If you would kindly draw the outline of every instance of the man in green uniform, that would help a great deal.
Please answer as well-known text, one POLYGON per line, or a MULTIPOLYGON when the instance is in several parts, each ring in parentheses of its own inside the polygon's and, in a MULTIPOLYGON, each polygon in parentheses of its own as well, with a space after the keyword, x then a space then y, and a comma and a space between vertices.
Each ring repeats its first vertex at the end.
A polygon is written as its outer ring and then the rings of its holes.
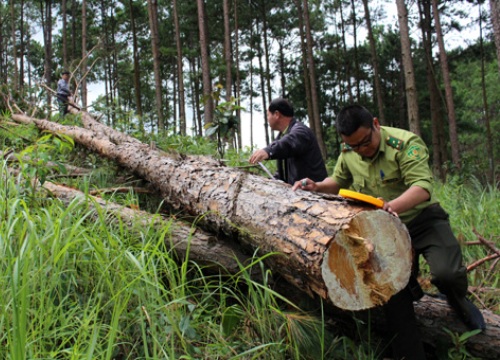
MULTIPOLYGON (((344 142, 342 151, 335 168, 333 176, 320 182, 304 179, 295 182, 293 189, 298 189, 337 194, 341 188, 349 188, 356 191, 383 199, 385 210, 399 217, 406 225, 409 231, 418 264, 418 256, 423 255, 429 265, 433 284, 446 296, 447 300, 465 324, 471 329, 485 329, 485 324, 481 313, 472 302, 466 298, 467 284, 466 269, 463 265, 460 247, 451 229, 448 219, 448 214, 441 208, 433 194, 433 177, 428 162, 428 149, 420 137, 406 130, 381 126, 368 110, 358 105, 350 105, 341 110, 337 119, 336 127, 344 142)), ((384 307, 390 331, 394 337, 393 345, 394 357, 398 359, 424 359, 425 355, 415 321, 412 292, 408 286, 404 290, 392 297, 384 307)))

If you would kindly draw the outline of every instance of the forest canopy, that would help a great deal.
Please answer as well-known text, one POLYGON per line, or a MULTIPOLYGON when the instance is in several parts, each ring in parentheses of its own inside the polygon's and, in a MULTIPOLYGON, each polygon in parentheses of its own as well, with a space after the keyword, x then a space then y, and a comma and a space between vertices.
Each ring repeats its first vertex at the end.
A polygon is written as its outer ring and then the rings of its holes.
POLYGON ((295 106, 297 117, 308 124, 316 134, 325 157, 333 161, 338 155, 340 141, 335 132, 335 116, 339 109, 350 103, 361 103, 377 116, 383 125, 407 128, 421 135, 429 146, 436 176, 444 179, 447 173, 460 169, 463 174, 473 174, 484 182, 494 183, 499 154, 498 140, 499 126, 498 8, 495 1, 454 1, 420 0, 412 2, 397 1, 335 0, 311 1, 304 0, 196 1, 119 1, 113 0, 13 1, 1 0, 0 5, 0 77, 5 95, 24 103, 24 111, 36 106, 41 117, 54 115, 55 97, 46 88, 54 89, 62 71, 72 71, 71 81, 83 108, 102 114, 101 121, 131 133, 153 137, 159 134, 178 134, 201 137, 219 134, 234 148, 261 146, 275 138, 265 120, 265 110, 271 99, 280 96, 289 98, 295 106))

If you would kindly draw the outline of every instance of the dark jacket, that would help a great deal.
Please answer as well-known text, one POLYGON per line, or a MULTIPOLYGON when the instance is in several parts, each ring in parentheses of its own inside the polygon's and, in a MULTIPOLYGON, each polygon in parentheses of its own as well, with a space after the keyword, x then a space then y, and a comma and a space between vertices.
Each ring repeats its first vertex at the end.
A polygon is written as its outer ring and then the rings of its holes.
POLYGON ((278 171, 275 177, 293 185, 295 181, 308 178, 314 181, 322 181, 328 176, 325 164, 316 138, 312 130, 302 123, 293 118, 284 134, 280 133, 276 140, 264 149, 269 155, 269 159, 277 159, 277 167, 278 171))
POLYGON ((68 98, 71 94, 71 92, 69 86, 69 82, 65 81, 64 79, 60 79, 57 84, 57 99, 62 102, 67 102, 68 98))

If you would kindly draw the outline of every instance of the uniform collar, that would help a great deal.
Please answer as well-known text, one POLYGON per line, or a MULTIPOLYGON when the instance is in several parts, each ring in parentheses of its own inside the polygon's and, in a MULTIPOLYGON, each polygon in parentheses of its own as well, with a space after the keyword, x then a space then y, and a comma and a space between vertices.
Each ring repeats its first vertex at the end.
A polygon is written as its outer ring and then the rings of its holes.
POLYGON ((386 137, 387 139, 387 133, 384 127, 381 126, 380 129, 380 140, 379 149, 378 153, 382 152, 386 153, 385 152, 387 148, 386 137))

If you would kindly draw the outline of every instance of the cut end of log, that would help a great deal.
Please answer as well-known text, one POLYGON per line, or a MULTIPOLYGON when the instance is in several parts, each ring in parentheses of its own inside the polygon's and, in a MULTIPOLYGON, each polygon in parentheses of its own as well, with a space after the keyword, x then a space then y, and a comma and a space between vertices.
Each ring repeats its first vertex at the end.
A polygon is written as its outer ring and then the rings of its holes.
POLYGON ((404 224, 398 219, 384 211, 379 210, 375 211, 364 211, 353 217, 333 239, 324 255, 322 266, 322 276, 328 290, 329 296, 335 306, 348 310, 361 310, 385 304, 392 296, 404 288, 408 282, 410 274, 412 261, 410 237, 404 224))

